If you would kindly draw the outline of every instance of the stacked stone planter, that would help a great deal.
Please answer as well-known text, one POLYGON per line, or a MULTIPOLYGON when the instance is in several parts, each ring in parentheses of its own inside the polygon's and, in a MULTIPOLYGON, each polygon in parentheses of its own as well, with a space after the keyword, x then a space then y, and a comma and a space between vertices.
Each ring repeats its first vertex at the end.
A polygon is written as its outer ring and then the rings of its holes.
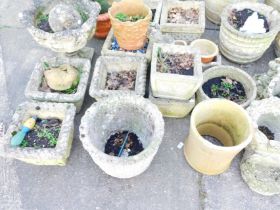
POLYGON ((178 1, 168 0, 164 2, 163 1, 162 12, 160 22, 160 29, 163 34, 167 34, 171 36, 176 40, 184 40, 189 42, 194 40, 200 38, 203 33, 204 33, 205 27, 205 3, 201 1, 178 1), (199 20, 198 24, 183 24, 167 23, 167 20, 169 8, 170 9, 175 7, 181 7, 185 9, 196 8, 200 9, 199 10, 199 20))
POLYGON ((222 22, 221 23, 220 34, 219 38, 220 42, 220 49, 222 54, 227 58, 232 61, 240 64, 249 63, 258 60, 270 46, 277 34, 280 28, 279 22, 280 20, 280 16, 278 12, 271 7, 264 4, 258 3, 242 2, 244 3, 233 4, 226 7, 223 12, 221 18, 222 22), (230 14, 233 9, 241 10, 246 8, 249 8, 262 14, 265 15, 268 20, 270 28, 269 32, 262 34, 248 34, 241 32, 236 29, 229 23, 228 18, 230 14))
POLYGON ((280 99, 272 97, 259 101, 254 101, 250 107, 247 110, 249 114, 252 119, 255 130, 256 131, 252 142, 245 150, 240 166, 241 170, 241 174, 244 180, 252 190, 263 195, 269 195, 280 194, 280 184, 279 180, 280 170, 280 105, 280 99), (265 134, 258 130, 258 126, 265 126, 269 128, 274 134, 274 140, 269 140, 265 134))
POLYGON ((8 158, 12 158, 20 160, 31 164, 42 165, 65 165, 68 157, 69 157, 72 144, 74 128, 75 106, 71 104, 61 103, 47 103, 33 102, 27 103, 27 102, 20 105, 16 111, 5 135, 3 140, 0 145, 1 156, 8 158), (44 148, 38 149, 31 147, 27 147, 23 148, 19 147, 12 147, 10 143, 12 136, 13 131, 19 131, 23 122, 29 118, 34 115, 44 119, 53 118, 57 118, 62 120, 61 130, 60 131, 56 147, 54 148, 44 148))
POLYGON ((91 65, 88 59, 73 58, 57 57, 52 58, 42 58, 40 62, 36 64, 35 68, 28 83, 25 91, 25 95, 28 99, 33 100, 44 102, 72 103, 76 106, 77 113, 81 110, 84 99, 88 81, 91 65), (41 85, 44 74, 45 69, 43 64, 46 63, 51 67, 56 67, 64 64, 68 64, 77 68, 79 68, 83 71, 80 74, 80 78, 79 83, 77 87, 77 92, 72 94, 67 94, 56 92, 45 92, 38 90, 41 85))
POLYGON ((147 169, 157 152, 162 140, 164 133, 164 122, 161 114, 158 110, 157 107, 147 100, 139 96, 125 94, 127 95, 120 95, 116 94, 116 95, 93 104, 86 112, 81 121, 80 130, 80 138, 83 144, 83 146, 89 153, 94 161, 105 173, 118 178, 129 178, 139 175, 147 169), (145 149, 137 155, 126 157, 121 157, 111 156, 104 153, 104 150, 107 139, 114 133, 120 130, 127 130, 136 134, 140 139, 145 149))

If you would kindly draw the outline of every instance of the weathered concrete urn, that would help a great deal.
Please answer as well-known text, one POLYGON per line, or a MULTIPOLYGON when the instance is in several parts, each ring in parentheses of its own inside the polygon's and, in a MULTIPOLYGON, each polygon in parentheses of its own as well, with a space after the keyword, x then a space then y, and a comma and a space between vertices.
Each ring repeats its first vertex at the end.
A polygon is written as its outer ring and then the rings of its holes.
POLYGON ((262 57, 264 53, 269 47, 275 38, 280 28, 279 22, 280 18, 278 11, 269 6, 259 3, 243 2, 229 5, 225 8, 221 16, 221 25, 219 38, 220 44, 219 43, 221 53, 227 58, 232 61, 240 64, 249 63, 257 60, 262 57), (264 15, 267 19, 269 24, 269 32, 261 34, 251 34, 242 32, 236 29, 230 24, 228 19, 230 14, 233 9, 240 10, 249 8, 264 15))
MULTIPOLYGON (((257 90, 255 81, 251 78, 251 76, 244 71, 235 67, 230 66, 220 65, 221 66, 216 66, 209 69, 203 72, 203 83, 202 85, 208 81, 209 80, 217 77, 221 77, 223 76, 231 78, 229 79, 234 79, 242 84, 245 90, 246 96, 246 100, 241 104, 239 104, 243 107, 245 107, 249 106, 252 101, 256 98, 257 90)), ((197 93, 197 97, 198 103, 201 101, 210 99, 206 93, 203 90, 202 86, 198 89, 197 93)))
POLYGON ((272 98, 265 99, 258 101, 254 101, 251 105, 247 110, 249 114, 253 121, 253 125, 255 129, 255 134, 252 142, 245 150, 241 163, 240 167, 242 176, 244 180, 252 190, 263 195, 269 195, 280 194, 280 183, 279 179, 280 173, 280 141, 279 143, 280 135, 280 98, 270 97, 272 98), (268 138, 265 134, 258 130, 258 126, 265 126, 269 128, 274 134, 274 140, 268 138))
POLYGON ((100 11, 100 7, 98 3, 87 0, 76 1, 74 0, 63 0, 57 1, 48 0, 38 3, 36 1, 34 6, 31 10, 23 12, 19 14, 20 21, 25 25, 32 36, 37 43, 52 50, 56 52, 71 53, 79 50, 83 48, 86 44, 92 33, 95 29, 96 25, 96 19, 100 11), (53 33, 42 30, 37 27, 36 23, 36 19, 40 14, 49 15, 48 21, 53 30, 53 33))
POLYGON ((147 169, 157 152, 162 140, 164 132, 164 123, 162 116, 157 107, 147 100, 139 96, 128 95, 121 95, 123 94, 110 97, 93 104, 86 112, 81 121, 80 130, 80 138, 83 144, 83 146, 89 153, 94 161, 105 173, 118 178, 129 178, 139 175, 147 169), (104 150, 107 139, 118 130, 128 130, 137 134, 143 144, 144 150, 137 155, 126 157, 121 157, 111 156, 104 153, 104 150))
POLYGON ((59 165, 64 166, 70 154, 73 138, 74 128, 75 106, 72 104, 61 103, 57 103, 25 102, 19 106, 15 113, 6 133, 3 139, 0 143, 1 156, 8 158, 18 159, 27 163, 38 165, 59 165), (13 131, 19 131, 21 126, 24 121, 34 115, 42 119, 55 118, 62 120, 62 123, 58 139, 55 148, 42 148, 38 149, 33 147, 27 147, 23 148, 19 147, 12 147, 10 143, 12 136, 13 131))

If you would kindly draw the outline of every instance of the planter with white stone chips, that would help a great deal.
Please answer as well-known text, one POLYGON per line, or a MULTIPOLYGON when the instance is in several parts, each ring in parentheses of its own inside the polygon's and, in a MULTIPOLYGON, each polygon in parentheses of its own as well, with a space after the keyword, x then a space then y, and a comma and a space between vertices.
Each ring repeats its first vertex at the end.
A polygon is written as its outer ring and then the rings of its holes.
POLYGON ((256 131, 251 144, 246 148, 240 165, 241 173, 242 177, 244 180, 252 190, 263 195, 271 195, 280 194, 280 181, 279 183, 280 168, 280 98, 271 97, 260 101, 254 101, 250 107, 247 110, 249 114, 252 119, 254 127, 256 131))
MULTIPOLYGON (((278 12, 271 7, 264 4, 258 3, 243 2, 241 3, 233 4, 226 7, 223 12, 221 16, 222 21, 220 31, 220 37, 219 35, 220 45, 219 43, 221 53, 227 58, 232 61, 240 64, 253 62, 261 58, 265 51, 268 49, 275 38, 280 28, 279 22, 280 20, 280 16, 278 12), (268 32, 262 33, 241 32, 232 25, 229 20, 231 14, 234 9, 238 11, 245 9, 250 9, 261 14, 265 16, 268 22, 269 30, 268 32)), ((247 20, 252 17, 253 18, 252 14, 247 20)))
POLYGON ((6 158, 10 158, 17 159, 23 161, 27 163, 38 165, 65 165, 68 158, 70 154, 73 138, 74 128, 75 106, 72 104, 60 103, 30 102, 26 102, 21 104, 16 111, 5 135, 3 141, 0 142, 0 150, 4 153, 0 155, 6 158), (12 147, 10 143, 14 132, 18 132, 22 125, 22 123, 32 116, 36 116, 42 119, 51 119, 55 118, 62 121, 56 145, 54 148, 18 147, 12 147))
POLYGON ((43 57, 41 61, 37 63, 29 81, 25 91, 25 95, 28 99, 45 102, 71 103, 73 103, 76 107, 78 113, 82 106, 84 99, 88 81, 90 70, 91 65, 89 60, 87 59, 74 58, 58 57, 49 58, 43 57), (79 82, 76 88, 76 92, 71 93, 59 92, 60 91, 52 92, 46 92, 41 89, 42 84, 44 76, 44 71, 49 68, 53 67, 57 67, 64 64, 68 64, 72 66, 78 70, 80 75, 79 76, 79 82))
POLYGON ((128 95, 116 95, 109 98, 106 98, 93 104, 86 112, 81 121, 80 130, 80 138, 83 144, 83 146, 89 153, 94 161, 105 173, 118 178, 128 178, 136 176, 144 172, 149 166, 157 152, 162 140, 164 133, 164 122, 161 114, 155 105, 146 99, 139 96, 132 95, 126 94, 128 95), (137 135, 142 143, 143 149, 140 153, 130 156, 115 156, 105 153, 106 142, 108 143, 110 136, 118 131, 124 131, 124 130, 137 135))

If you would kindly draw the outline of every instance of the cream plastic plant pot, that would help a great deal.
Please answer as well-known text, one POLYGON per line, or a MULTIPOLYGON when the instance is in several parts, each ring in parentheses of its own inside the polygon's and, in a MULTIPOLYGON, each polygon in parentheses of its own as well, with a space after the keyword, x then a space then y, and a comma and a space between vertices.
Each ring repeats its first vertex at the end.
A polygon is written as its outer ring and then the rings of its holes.
POLYGON ((27 163, 38 165, 58 165, 63 166, 65 165, 70 154, 73 139, 74 127, 75 107, 73 104, 61 103, 32 102, 25 102, 18 107, 15 113, 6 133, 4 137, 0 142, 0 156, 7 158, 11 158, 20 160, 27 163), (22 123, 32 116, 37 116, 43 119, 56 118, 62 120, 61 128, 57 142, 56 148, 42 148, 38 149, 33 147, 27 147, 23 148, 19 147, 12 147, 10 143, 12 136, 13 131, 19 131, 22 125, 22 123))
POLYGON ((280 18, 279 12, 269 6, 259 3, 243 2, 235 4, 229 5, 224 9, 221 17, 222 21, 220 29, 219 42, 220 50, 223 55, 230 60, 237 63, 242 64, 253 62, 261 58, 265 51, 268 49, 275 38, 280 28, 279 22, 280 18), (269 24, 269 32, 262 34, 247 34, 236 29, 230 24, 228 20, 229 16, 233 9, 241 10, 249 8, 264 15, 267 19, 269 24))
POLYGON ((209 99, 208 95, 204 92, 202 87, 207 81, 214 78, 223 76, 228 77, 237 81, 241 83, 243 86, 245 90, 246 96, 247 99, 241 104, 239 104, 243 107, 245 107, 249 106, 252 101, 256 98, 257 90, 255 81, 251 78, 251 76, 244 71, 235 67, 222 65, 220 66, 216 66, 209 69, 204 72, 203 73, 203 83, 201 87, 198 89, 197 94, 197 101, 200 102, 204 100, 208 100, 209 99))
POLYGON ((171 44, 155 43, 153 47, 152 59, 151 66, 151 85, 153 96, 156 97, 172 99, 181 100, 187 100, 191 98, 195 93, 202 83, 203 78, 202 75, 202 68, 201 59, 199 55, 194 53, 188 46, 183 46, 171 44), (175 74, 167 73, 162 73, 157 71, 157 56, 159 47, 163 53, 173 54, 177 53, 181 54, 185 53, 189 53, 194 55, 194 73, 192 76, 175 74))
POLYGON ((116 95, 102 100, 92 105, 86 112, 81 121, 80 130, 80 138, 83 144, 83 146, 89 153, 94 161, 105 173, 118 178, 130 178, 138 175, 144 172, 149 166, 157 152, 162 140, 164 133, 164 122, 161 114, 155 105, 143 97, 126 94, 118 94, 116 95), (123 131, 127 130, 136 134, 142 142, 144 149, 143 151, 136 155, 127 157, 121 157, 111 156, 104 153, 105 145, 110 136, 117 131, 123 131))
POLYGON ((199 103, 194 109, 191 116, 190 125, 190 133, 185 143, 184 150, 185 157, 187 161, 193 168, 201 173, 209 175, 216 175, 222 173, 228 169, 234 157, 251 142, 253 134, 253 129, 251 121, 246 111, 240 106, 228 100, 222 99, 210 99, 210 100, 199 103), (218 146, 211 143, 204 138, 203 135, 209 135, 216 138, 226 146, 218 146))

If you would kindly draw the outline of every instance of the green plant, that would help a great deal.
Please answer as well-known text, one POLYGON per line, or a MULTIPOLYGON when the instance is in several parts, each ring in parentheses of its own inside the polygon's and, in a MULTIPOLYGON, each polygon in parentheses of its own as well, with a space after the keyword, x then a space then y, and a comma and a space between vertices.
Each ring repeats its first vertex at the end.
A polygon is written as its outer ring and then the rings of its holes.
POLYGON ((141 19, 143 19, 146 17, 139 15, 129 16, 123 13, 120 13, 116 14, 115 18, 119 20, 120 21, 124 22, 128 21, 135 22, 141 19))
POLYGON ((211 92, 215 97, 217 95, 219 88, 220 87, 216 84, 212 84, 211 87, 211 92))
POLYGON ((53 134, 49 131, 46 129, 40 129, 42 130, 38 130, 37 135, 39 138, 46 138, 49 142, 51 146, 55 146, 57 143, 57 138, 55 138, 53 134))
POLYGON ((169 72, 168 71, 168 67, 165 62, 166 62, 166 61, 168 57, 169 56, 163 53, 161 48, 158 48, 157 55, 157 66, 160 72, 165 73, 169 72))
POLYGON ((78 73, 79 71, 78 78, 69 89, 62 91, 61 92, 65 94, 72 94, 77 92, 78 85, 80 81, 81 74, 83 70, 82 71, 82 67, 77 67, 78 73))
POLYGON ((35 18, 37 22, 37 24, 44 21, 48 21, 48 14, 44 14, 42 10, 39 10, 37 13, 36 17, 35 18))
POLYGON ((21 142, 20 147, 22 148, 27 147, 28 143, 25 139, 21 142))
POLYGON ((49 69, 50 67, 48 63, 47 62, 43 62, 43 66, 45 70, 49 69))
POLYGON ((122 13, 117 13, 119 14, 116 14, 115 18, 123 22, 125 22, 127 20, 128 16, 126 14, 122 13))
POLYGON ((86 22, 89 17, 89 16, 84 10, 83 8, 82 10, 82 8, 78 6, 77 8, 76 8, 79 13, 81 17, 83 22, 86 22))
POLYGON ((100 4, 101 8, 100 14, 102 14, 107 13, 109 8, 110 8, 110 6, 107 0, 96 0, 96 2, 98 2, 100 4))

